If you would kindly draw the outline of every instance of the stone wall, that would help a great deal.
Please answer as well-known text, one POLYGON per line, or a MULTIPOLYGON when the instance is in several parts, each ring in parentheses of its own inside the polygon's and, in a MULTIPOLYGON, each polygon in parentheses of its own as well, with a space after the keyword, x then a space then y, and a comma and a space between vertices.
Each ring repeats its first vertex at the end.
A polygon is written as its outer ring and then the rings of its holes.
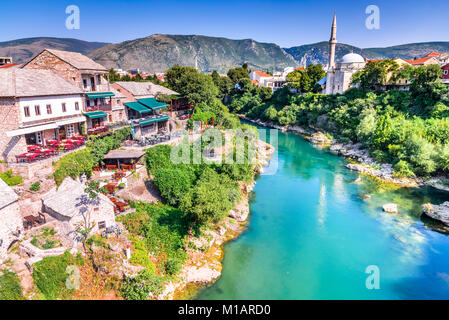
POLYGON ((0 209, 0 242, 2 242, 0 249, 0 262, 4 261, 7 257, 7 251, 10 245, 20 237, 15 236, 19 234, 15 233, 19 230, 23 231, 23 226, 21 214, 19 208, 18 202, 16 201, 2 209, 0 209))
POLYGON ((51 174, 53 170, 53 162, 57 161, 62 157, 68 154, 81 150, 85 148, 85 146, 80 147, 80 148, 61 154, 57 156, 30 163, 17 163, 13 162, 9 163, 0 163, 0 172, 6 171, 10 169, 17 175, 18 175, 25 179, 30 179, 34 177, 51 174))
POLYGON ((26 151, 25 145, 26 147, 25 139, 23 136, 13 137, 8 137, 6 134, 7 131, 15 130, 19 127, 21 123, 21 119, 19 107, 18 102, 13 98, 0 98, 0 160, 11 162, 11 161, 15 161, 15 156, 22 153, 26 151))
POLYGON ((57 256, 64 254, 64 253, 67 249, 64 247, 59 247, 45 250, 38 248, 32 244, 30 240, 26 240, 26 241, 21 242, 19 248, 19 253, 23 255, 28 255, 28 256, 37 258, 39 259, 33 259, 33 261, 36 261, 46 257, 57 256))
POLYGON ((25 69, 37 69, 52 70, 70 82, 76 84, 81 90, 83 87, 81 74, 79 70, 55 56, 48 51, 44 51, 37 56, 24 66, 25 69))

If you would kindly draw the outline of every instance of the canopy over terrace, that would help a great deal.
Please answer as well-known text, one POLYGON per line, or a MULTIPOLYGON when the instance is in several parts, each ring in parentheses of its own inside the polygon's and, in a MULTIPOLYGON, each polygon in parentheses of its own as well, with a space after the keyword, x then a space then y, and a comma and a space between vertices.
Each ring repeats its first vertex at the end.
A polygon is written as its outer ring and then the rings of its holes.
POLYGON ((162 109, 167 107, 169 106, 165 103, 157 101, 155 98, 145 98, 141 99, 137 99, 138 102, 147 107, 153 110, 157 110, 162 109))
POLYGON ((143 114, 151 112, 151 109, 148 108, 142 104, 138 102, 127 102, 129 103, 124 103, 125 106, 141 114, 143 114))
POLYGON ((104 162, 107 166, 109 164, 113 165, 117 165, 117 169, 134 169, 135 165, 141 158, 145 153, 145 152, 138 150, 112 150, 107 154, 106 154, 104 158, 104 162))

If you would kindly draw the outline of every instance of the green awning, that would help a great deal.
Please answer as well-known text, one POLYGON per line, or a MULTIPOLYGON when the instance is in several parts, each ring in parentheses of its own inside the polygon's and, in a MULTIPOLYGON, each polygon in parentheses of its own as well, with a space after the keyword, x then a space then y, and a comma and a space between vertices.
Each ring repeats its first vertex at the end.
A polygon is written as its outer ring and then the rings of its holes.
POLYGON ((158 101, 154 98, 144 98, 142 99, 137 99, 137 101, 149 108, 153 109, 151 110, 156 110, 168 107, 169 106, 165 103, 160 102, 158 101))
POLYGON ((90 118, 91 119, 96 119, 104 117, 107 117, 107 114, 105 112, 99 111, 96 111, 92 112, 88 112, 84 114, 86 116, 90 118))
POLYGON ((115 96, 113 92, 94 92, 90 93, 86 93, 86 94, 89 99, 102 98, 111 97, 115 96))
POLYGON ((129 103, 124 103, 124 105, 142 114, 142 113, 146 113, 151 112, 151 109, 149 109, 140 103, 138 102, 127 102, 129 103))
POLYGON ((149 119, 144 120, 140 121, 139 122, 140 125, 143 125, 151 123, 156 122, 164 121, 169 119, 169 116, 164 116, 162 117, 161 117, 149 119))

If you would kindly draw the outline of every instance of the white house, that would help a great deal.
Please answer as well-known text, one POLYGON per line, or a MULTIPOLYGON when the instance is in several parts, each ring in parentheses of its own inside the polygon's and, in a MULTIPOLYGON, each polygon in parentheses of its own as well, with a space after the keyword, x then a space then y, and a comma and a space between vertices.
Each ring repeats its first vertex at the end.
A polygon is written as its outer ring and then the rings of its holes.
POLYGON ((82 112, 83 106, 82 93, 81 89, 50 70, 26 69, 8 69, 0 71, 0 119, 0 153, 2 160, 15 161, 15 155, 27 152, 26 145, 39 144, 45 145, 48 139, 65 139, 80 132, 80 125, 86 121, 82 112))
POLYGON ((249 76, 253 83, 263 87, 268 87, 275 91, 280 88, 285 84, 286 80, 286 76, 285 72, 286 72, 285 68, 283 73, 278 73, 274 75, 273 76, 261 71, 255 70, 257 71, 252 71, 249 76))

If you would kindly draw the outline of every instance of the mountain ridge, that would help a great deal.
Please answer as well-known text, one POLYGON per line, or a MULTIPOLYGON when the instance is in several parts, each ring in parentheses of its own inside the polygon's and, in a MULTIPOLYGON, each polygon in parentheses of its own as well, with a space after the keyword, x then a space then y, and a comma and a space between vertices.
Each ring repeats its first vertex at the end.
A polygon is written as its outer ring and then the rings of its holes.
MULTIPOLYGON (((256 69, 274 71, 289 67, 303 66, 312 63, 320 63, 324 65, 328 63, 329 47, 328 42, 324 41, 287 48, 282 48, 275 43, 259 42, 249 38, 245 39, 233 39, 192 34, 188 35, 164 34, 157 33, 149 36, 117 43, 92 42, 71 38, 39 37, 25 38, 0 42, 0 56, 12 56, 15 62, 26 62, 45 48, 79 52, 85 54, 107 67, 121 68, 126 70, 138 68, 147 72, 162 72, 175 64, 191 66, 197 65, 200 71, 209 72, 216 70, 222 73, 226 73, 228 69, 247 63, 251 69, 256 69)), ((352 52, 360 54, 365 58, 372 59, 400 57, 406 59, 421 57, 432 51, 443 52, 449 52, 449 42, 445 41, 411 43, 385 47, 362 48, 343 43, 337 43, 336 55, 337 61, 345 54, 352 52)))
POLYGON ((127 41, 116 44, 111 44, 93 51, 87 55, 107 67, 117 66, 123 69, 139 68, 147 72, 161 72, 176 64, 191 66, 197 65, 199 70, 205 72, 210 72, 214 70, 225 72, 230 68, 236 67, 246 62, 251 68, 270 69, 280 69, 290 66, 298 66, 297 62, 283 49, 276 44, 258 42, 252 39, 234 40, 222 37, 214 37, 199 35, 180 35, 154 34, 147 37, 127 41))
POLYGON ((13 61, 19 63, 26 62, 46 48, 58 49, 61 50, 78 52, 84 54, 103 46, 109 43, 97 42, 92 42, 71 38, 41 37, 33 37, 29 38, 24 38, 0 42, 0 56, 9 56, 13 57, 13 61))

